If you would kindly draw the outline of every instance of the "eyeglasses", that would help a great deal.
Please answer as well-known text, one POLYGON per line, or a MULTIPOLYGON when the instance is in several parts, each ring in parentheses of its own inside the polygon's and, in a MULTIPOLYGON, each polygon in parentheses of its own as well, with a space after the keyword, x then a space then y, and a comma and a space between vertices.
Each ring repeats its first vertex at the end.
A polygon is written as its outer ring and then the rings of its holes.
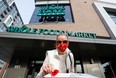
POLYGON ((60 44, 63 43, 68 43, 68 41, 66 40, 62 41, 55 41, 60 44))

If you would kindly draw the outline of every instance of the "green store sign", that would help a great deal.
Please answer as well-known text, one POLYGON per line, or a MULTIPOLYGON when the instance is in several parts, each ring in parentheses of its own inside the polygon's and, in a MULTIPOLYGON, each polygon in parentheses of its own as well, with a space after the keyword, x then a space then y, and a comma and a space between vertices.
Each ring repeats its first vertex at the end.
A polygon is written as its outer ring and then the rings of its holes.
POLYGON ((64 6, 58 5, 59 6, 55 5, 50 5, 46 6, 41 6, 38 14, 36 15, 41 16, 54 15, 65 15, 65 10, 64 6))
POLYGON ((7 32, 16 33, 21 33, 28 34, 32 34, 45 35, 57 35, 61 33, 64 33, 71 37, 75 37, 88 38, 96 38, 96 34, 92 33, 76 32, 70 31, 56 30, 43 29, 31 28, 33 29, 26 27, 28 26, 23 25, 25 26, 19 27, 11 27, 13 26, 9 27, 8 26, 7 32))

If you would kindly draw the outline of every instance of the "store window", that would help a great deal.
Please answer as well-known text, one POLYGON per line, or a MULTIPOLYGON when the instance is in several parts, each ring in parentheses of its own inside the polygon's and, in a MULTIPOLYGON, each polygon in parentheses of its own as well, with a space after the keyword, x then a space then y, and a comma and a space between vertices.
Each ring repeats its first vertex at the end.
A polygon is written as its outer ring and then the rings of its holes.
POLYGON ((41 23, 39 24, 44 23, 58 23, 69 22, 73 22, 73 20, 71 10, 70 4, 47 4, 45 5, 37 5, 35 8, 35 10, 30 21, 30 23, 41 23))

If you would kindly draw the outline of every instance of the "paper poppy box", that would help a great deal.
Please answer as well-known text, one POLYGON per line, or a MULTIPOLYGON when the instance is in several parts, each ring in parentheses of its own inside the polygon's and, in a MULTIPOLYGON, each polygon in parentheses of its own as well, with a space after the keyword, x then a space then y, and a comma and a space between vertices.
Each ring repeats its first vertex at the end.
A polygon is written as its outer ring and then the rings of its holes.
POLYGON ((84 74, 72 73, 59 73, 54 76, 50 75, 52 74, 47 74, 47 75, 43 77, 45 78, 98 78, 100 77, 96 77, 88 74, 84 74))

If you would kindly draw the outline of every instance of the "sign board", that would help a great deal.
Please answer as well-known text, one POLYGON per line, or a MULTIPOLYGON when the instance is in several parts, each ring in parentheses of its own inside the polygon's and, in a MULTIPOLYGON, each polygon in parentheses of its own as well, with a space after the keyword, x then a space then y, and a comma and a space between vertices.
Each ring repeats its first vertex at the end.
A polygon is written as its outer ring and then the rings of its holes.
POLYGON ((47 15, 51 16, 52 14, 52 16, 57 15, 65 15, 65 9, 63 5, 55 5, 51 4, 53 5, 41 6, 38 14, 36 15, 41 16, 47 16, 47 15))
POLYGON ((23 25, 25 26, 19 27, 14 27, 12 26, 8 27, 7 32, 15 33, 19 33, 32 34, 45 35, 57 35, 61 33, 65 33, 67 35, 71 37, 75 37, 88 38, 94 38, 92 39, 96 38, 96 34, 92 33, 78 32, 71 31, 57 30, 41 29, 33 28, 32 29, 27 27, 28 26, 23 25))

